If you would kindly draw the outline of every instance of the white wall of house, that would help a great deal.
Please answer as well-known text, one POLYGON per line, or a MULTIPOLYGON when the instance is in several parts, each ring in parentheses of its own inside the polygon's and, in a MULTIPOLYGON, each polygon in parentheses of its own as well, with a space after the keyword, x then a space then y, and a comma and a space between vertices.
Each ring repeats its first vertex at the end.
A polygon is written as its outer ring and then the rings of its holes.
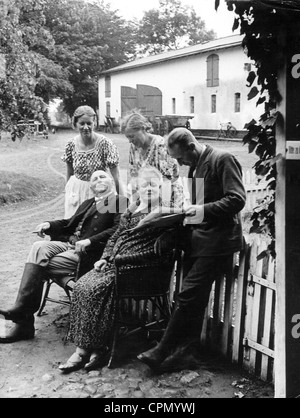
POLYGON ((257 99, 248 101, 247 96, 249 92, 246 80, 249 72, 244 68, 245 64, 250 62, 241 47, 236 46, 219 50, 162 62, 141 67, 128 69, 111 73, 111 98, 105 98, 105 75, 101 76, 99 80, 99 100, 100 124, 104 124, 104 118, 106 114, 106 103, 110 101, 111 116, 119 120, 121 116, 121 86, 136 88, 137 84, 151 85, 160 89, 163 95, 163 115, 173 115, 173 99, 176 99, 176 115, 193 115, 194 119, 190 120, 192 129, 219 129, 219 123, 231 121, 238 130, 243 129, 245 124, 253 119, 258 119, 263 112, 263 108, 256 106, 257 99), (219 56, 219 87, 207 87, 207 59, 213 52, 219 56), (241 93, 241 112, 235 112, 235 93, 241 93), (212 95, 216 95, 216 113, 212 113, 212 95), (194 115, 191 112, 191 97, 194 97, 195 109, 194 115))

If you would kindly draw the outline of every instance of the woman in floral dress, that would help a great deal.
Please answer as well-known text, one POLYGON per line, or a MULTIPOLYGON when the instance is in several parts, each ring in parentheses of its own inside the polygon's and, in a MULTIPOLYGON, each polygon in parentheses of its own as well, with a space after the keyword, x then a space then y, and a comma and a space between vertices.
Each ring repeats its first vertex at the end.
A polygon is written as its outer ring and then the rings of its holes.
MULTIPOLYGON (((114 262, 116 255, 133 255, 150 250, 154 250, 155 244, 162 233, 166 231, 166 227, 155 227, 145 224, 143 228, 135 228, 145 222, 150 213, 161 211, 163 206, 160 202, 162 179, 160 172, 152 167, 141 169, 138 183, 140 196, 139 201, 134 203, 121 218, 119 228, 108 242, 100 261, 95 264, 95 269, 84 276, 77 282, 74 288, 70 316, 70 326, 67 339, 76 345, 76 351, 67 362, 59 367, 62 372, 69 372, 83 368, 90 370, 98 366, 107 350, 111 340, 115 313, 115 297, 114 293, 115 267, 114 262)), ((172 253, 171 247, 163 258, 172 253)))
POLYGON ((79 135, 67 143, 64 155, 62 159, 67 165, 67 180, 65 202, 65 219, 71 218, 76 211, 80 204, 91 197, 90 186, 89 182, 92 174, 96 171, 110 171, 115 181, 118 194, 124 194, 123 187, 120 182, 119 165, 119 153, 117 148, 111 140, 94 132, 96 114, 92 108, 88 106, 81 106, 74 112, 73 122, 74 128, 78 129, 79 135))
POLYGON ((140 168, 149 165, 158 169, 161 173, 165 182, 163 186, 163 191, 164 201, 170 201, 172 205, 180 205, 183 201, 183 190, 182 183, 179 176, 179 166, 176 160, 168 155, 166 143, 163 137, 153 134, 153 128, 151 123, 140 113, 135 111, 122 120, 122 130, 130 143, 129 168, 129 173, 131 178, 132 194, 138 196, 138 186, 137 182, 140 168))

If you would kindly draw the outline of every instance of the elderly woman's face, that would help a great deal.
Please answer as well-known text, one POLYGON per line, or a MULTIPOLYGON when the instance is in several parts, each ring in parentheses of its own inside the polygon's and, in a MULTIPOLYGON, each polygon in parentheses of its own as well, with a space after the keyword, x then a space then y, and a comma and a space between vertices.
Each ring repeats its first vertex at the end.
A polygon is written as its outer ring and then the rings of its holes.
POLYGON ((160 196, 161 184, 162 184, 161 179, 159 179, 157 175, 156 176, 153 172, 152 176, 150 172, 146 174, 142 174, 138 181, 139 191, 140 197, 142 201, 150 201, 153 203, 157 202, 160 196))
POLYGON ((113 181, 109 175, 103 171, 98 171, 92 174, 91 181, 90 180, 91 186, 90 184, 91 189, 96 196, 99 196, 103 194, 109 193, 113 188, 113 181))
POLYGON ((92 133, 95 125, 94 118, 94 117, 86 115, 85 115, 81 117, 80 117, 77 122, 77 127, 82 137, 86 139, 90 139, 92 137, 92 133))

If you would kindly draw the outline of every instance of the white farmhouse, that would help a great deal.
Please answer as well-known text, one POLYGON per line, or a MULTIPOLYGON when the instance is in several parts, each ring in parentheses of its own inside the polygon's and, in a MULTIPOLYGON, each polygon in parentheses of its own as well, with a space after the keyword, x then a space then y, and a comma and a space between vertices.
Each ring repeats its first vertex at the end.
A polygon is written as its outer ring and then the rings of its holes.
POLYGON ((253 119, 257 120, 263 112, 263 108, 256 105, 258 97, 248 101, 249 88, 247 82, 248 73, 254 69, 254 64, 249 60, 242 47, 242 36, 237 35, 219 39, 209 42, 136 60, 103 72, 100 76, 99 83, 99 123, 104 127, 107 115, 118 121, 133 109, 140 109, 146 116, 153 117, 160 115, 180 115, 194 117, 190 121, 191 129, 200 131, 204 135, 214 134, 220 129, 220 123, 230 122, 240 131, 244 129, 245 124, 253 119))

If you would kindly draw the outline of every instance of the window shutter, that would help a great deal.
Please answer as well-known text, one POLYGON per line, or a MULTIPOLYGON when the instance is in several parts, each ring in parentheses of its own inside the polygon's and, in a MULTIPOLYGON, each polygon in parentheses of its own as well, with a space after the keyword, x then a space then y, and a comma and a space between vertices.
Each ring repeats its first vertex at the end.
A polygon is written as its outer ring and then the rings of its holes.
POLYGON ((215 54, 208 56, 207 63, 207 87, 214 87, 219 86, 219 56, 215 54))
POLYGON ((106 98, 110 98, 111 96, 111 78, 110 76, 106 76, 105 79, 105 96, 106 98))
POLYGON ((213 60, 211 55, 207 60, 207 87, 213 87, 213 60))
POLYGON ((110 102, 106 102, 106 116, 111 117, 111 104, 110 102))
POLYGON ((213 87, 219 86, 219 57, 216 55, 214 55, 213 58, 213 87))

